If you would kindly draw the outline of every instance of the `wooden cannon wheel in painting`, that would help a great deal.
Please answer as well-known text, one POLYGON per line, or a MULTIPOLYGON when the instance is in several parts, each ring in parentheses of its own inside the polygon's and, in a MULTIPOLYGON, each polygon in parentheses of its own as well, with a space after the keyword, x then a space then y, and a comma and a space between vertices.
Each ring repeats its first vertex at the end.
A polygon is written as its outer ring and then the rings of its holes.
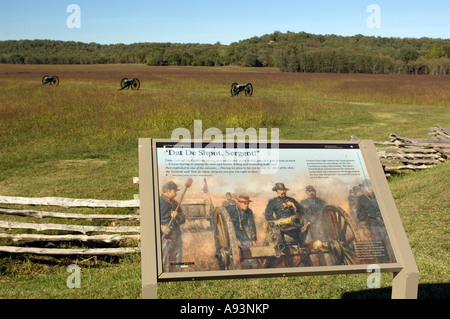
POLYGON ((216 257, 218 261, 220 269, 229 270, 240 269, 241 260, 240 253, 239 242, 235 233, 233 224, 228 213, 224 207, 217 207, 214 211, 214 234, 216 250, 216 257))
POLYGON ((329 237, 322 239, 324 242, 321 251, 330 253, 333 257, 336 264, 341 265, 356 264, 356 253, 354 243, 357 239, 357 233, 349 216, 344 210, 336 206, 328 205, 323 208, 322 213, 322 225, 324 233, 329 237))

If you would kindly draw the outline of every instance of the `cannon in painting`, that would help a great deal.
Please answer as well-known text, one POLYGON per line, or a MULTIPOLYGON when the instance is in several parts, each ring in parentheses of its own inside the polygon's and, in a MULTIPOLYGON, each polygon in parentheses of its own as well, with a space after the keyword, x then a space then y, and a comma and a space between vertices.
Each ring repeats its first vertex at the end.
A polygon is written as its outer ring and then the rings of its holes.
POLYGON ((199 200, 197 201, 185 201, 181 206, 183 212, 186 216, 186 222, 185 227, 187 231, 191 231, 210 230, 213 228, 213 209, 212 205, 208 205, 205 200, 199 200))
POLYGON ((322 225, 324 237, 310 242, 305 242, 310 228, 310 223, 304 223, 302 218, 297 215, 274 221, 268 221, 264 224, 265 244, 261 246, 255 246, 245 247, 241 245, 236 236, 233 224, 229 215, 224 208, 216 208, 214 212, 214 227, 216 254, 220 268, 225 270, 242 269, 244 260, 256 260, 259 264, 258 268, 273 268, 282 263, 283 267, 311 266, 310 256, 318 254, 329 254, 333 265, 350 265, 356 263, 356 254, 355 243, 359 237, 348 214, 340 207, 328 205, 321 212, 324 221, 322 225), (299 236, 291 237, 297 232, 299 236))
POLYGON ((140 86, 140 82, 138 78, 129 79, 127 78, 123 78, 120 83, 121 87, 120 90, 128 89, 131 87, 132 90, 139 90, 140 86))
POLYGON ((245 92, 246 97, 247 96, 252 96, 253 92, 253 87, 251 83, 243 84, 240 85, 236 83, 233 83, 231 86, 231 95, 232 97, 238 95, 240 94, 238 93, 245 92))
POLYGON ((59 79, 57 75, 51 76, 45 75, 42 79, 42 85, 47 85, 45 84, 54 85, 56 86, 59 85, 59 79))

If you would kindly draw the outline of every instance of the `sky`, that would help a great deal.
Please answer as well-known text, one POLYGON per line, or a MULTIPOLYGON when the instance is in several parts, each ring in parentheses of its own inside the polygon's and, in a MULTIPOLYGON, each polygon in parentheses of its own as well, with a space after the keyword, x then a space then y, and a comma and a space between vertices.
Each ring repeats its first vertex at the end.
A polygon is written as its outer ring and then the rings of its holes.
POLYGON ((235 1, 191 0, 127 0, 13 0, 0 0, 0 40, 45 39, 69 41, 92 42, 103 44, 149 42, 193 43, 217 43, 228 44, 253 37, 280 31, 303 32, 326 35, 331 34, 350 36, 358 34, 369 36, 412 38, 428 37, 450 39, 450 1, 446 0, 340 0, 243 0, 235 1), (70 5, 77 5, 75 11, 70 5))

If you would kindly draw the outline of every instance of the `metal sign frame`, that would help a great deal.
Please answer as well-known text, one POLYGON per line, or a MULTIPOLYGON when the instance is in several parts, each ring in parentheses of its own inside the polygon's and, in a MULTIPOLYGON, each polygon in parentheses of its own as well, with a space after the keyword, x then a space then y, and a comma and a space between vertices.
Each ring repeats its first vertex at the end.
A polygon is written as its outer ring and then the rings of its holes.
MULTIPOLYGON (((142 298, 157 298, 157 284, 162 281, 224 279, 258 277, 347 274, 352 273, 367 273, 367 264, 296 267, 284 268, 216 270, 185 272, 162 272, 160 225, 159 206, 160 187, 158 178, 157 155, 157 145, 177 143, 171 140, 161 139, 140 138, 139 143, 139 177, 140 199, 141 245, 142 298)), ((395 258, 393 262, 378 264, 381 272, 392 272, 394 276, 392 284, 392 298, 406 299, 413 299, 417 298, 419 272, 393 198, 372 141, 280 141, 279 146, 284 147, 294 147, 298 145, 326 145, 331 153, 333 149, 353 145, 357 146, 361 152, 362 158, 382 215, 395 258)))

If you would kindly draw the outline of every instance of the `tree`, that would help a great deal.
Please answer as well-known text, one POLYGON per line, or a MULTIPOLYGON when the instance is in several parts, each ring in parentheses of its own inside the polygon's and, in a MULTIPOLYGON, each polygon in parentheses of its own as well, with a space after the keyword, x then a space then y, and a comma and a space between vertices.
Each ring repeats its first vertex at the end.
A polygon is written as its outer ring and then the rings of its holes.
POLYGON ((405 63, 409 63, 410 61, 414 61, 419 57, 419 53, 416 49, 410 48, 402 48, 400 52, 397 57, 397 58, 401 60, 405 63))
POLYGON ((248 67, 261 67, 262 65, 262 64, 258 59, 255 53, 249 53, 245 56, 244 60, 245 66, 248 67))
POLYGON ((145 59, 147 65, 154 66, 160 66, 162 63, 164 59, 164 51, 161 49, 155 49, 150 52, 147 55, 145 59))
POLYGON ((284 72, 300 72, 300 63, 298 54, 298 50, 295 45, 290 44, 274 52, 274 58, 275 66, 279 68, 284 72))
POLYGON ((438 59, 442 58, 447 57, 446 51, 445 51, 443 46, 439 43, 435 43, 428 51, 427 54, 427 58, 430 59, 438 59))
POLYGON ((167 64, 180 65, 195 65, 212 66, 233 64, 251 66, 276 67, 283 71, 292 72, 383 73, 448 74, 448 66, 450 54, 450 39, 414 38, 396 38, 370 37, 359 35, 349 37, 334 35, 316 35, 303 32, 298 33, 290 32, 282 33, 276 30, 274 33, 248 39, 226 45, 220 43, 208 44, 143 43, 102 45, 95 43, 86 43, 71 41, 34 40, 0 41, 0 63, 52 64, 141 63, 158 66, 167 64))
POLYGON ((181 55, 180 60, 180 65, 184 66, 188 66, 192 64, 193 57, 192 56, 192 55, 187 52, 183 52, 181 55))
POLYGON ((427 72, 427 61, 422 57, 421 57, 414 61, 411 61, 408 65, 408 73, 417 74, 415 75, 422 74, 426 74, 427 72))

